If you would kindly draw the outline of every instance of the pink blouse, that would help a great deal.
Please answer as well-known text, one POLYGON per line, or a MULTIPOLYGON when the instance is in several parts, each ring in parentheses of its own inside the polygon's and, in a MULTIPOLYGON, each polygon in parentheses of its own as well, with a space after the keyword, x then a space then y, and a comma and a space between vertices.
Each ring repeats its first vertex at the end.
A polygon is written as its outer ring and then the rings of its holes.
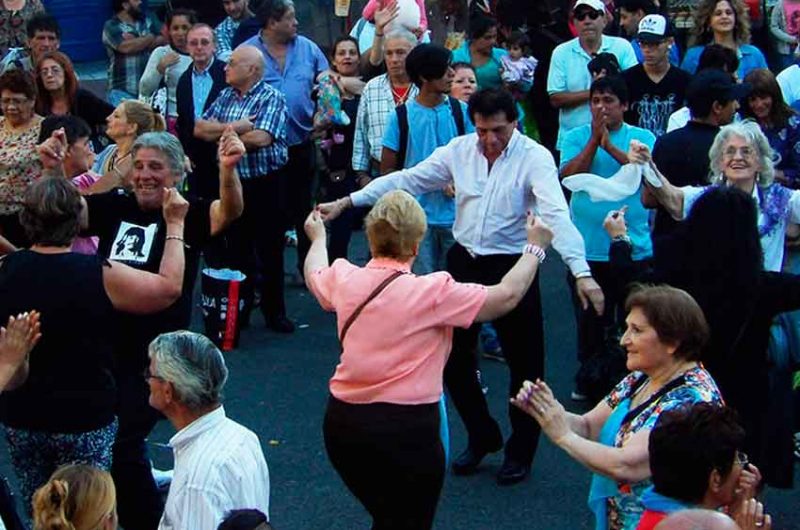
POLYGON ((362 269, 340 258, 332 266, 316 271, 306 278, 309 288, 324 309, 337 312, 337 336, 351 314, 385 278, 397 270, 409 273, 396 279, 367 305, 348 331, 340 361, 330 382, 330 391, 336 399, 355 404, 382 402, 401 404, 426 404, 438 402, 442 393, 443 370, 452 346, 453 327, 467 328, 473 323, 487 296, 487 288, 481 285, 455 282, 448 272, 439 272, 423 276, 411 275, 408 265, 390 259, 375 258, 362 269))

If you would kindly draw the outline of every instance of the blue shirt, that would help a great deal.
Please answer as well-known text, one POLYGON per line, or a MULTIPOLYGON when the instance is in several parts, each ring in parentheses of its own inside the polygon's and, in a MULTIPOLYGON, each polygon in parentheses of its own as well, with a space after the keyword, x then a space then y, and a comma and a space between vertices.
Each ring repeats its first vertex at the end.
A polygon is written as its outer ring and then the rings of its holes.
POLYGON ((267 131, 273 138, 272 143, 266 147, 248 151, 236 166, 241 179, 245 180, 264 176, 284 166, 288 161, 287 130, 287 108, 284 96, 261 79, 246 93, 242 95, 230 86, 222 90, 217 98, 203 115, 203 119, 227 123, 250 117, 255 129, 267 131))
MULTIPOLYGON (((458 131, 448 99, 433 108, 425 107, 413 99, 406 103, 409 128, 408 141, 403 168, 410 168, 424 160, 437 148, 446 144, 458 135, 458 131)), ((448 197, 440 190, 419 195, 417 199, 425 211, 429 225, 451 227, 455 219, 455 203, 453 198, 448 197)), ((400 134, 397 113, 391 112, 383 141, 383 146, 396 152, 400 152, 400 134)), ((474 132, 474 127, 467 115, 467 107, 463 102, 459 102, 464 119, 465 133, 474 132)))
MULTIPOLYGON (((757 48, 749 44, 743 44, 738 47, 737 54, 739 61, 739 67, 737 71, 737 76, 740 81, 752 70, 758 68, 769 68, 761 51, 757 48)), ((705 46, 694 46, 688 49, 681 65, 682 69, 687 71, 692 74, 696 73, 698 66, 700 56, 705 48, 705 46)))
MULTIPOLYGON (((587 192, 576 192, 571 195, 570 211, 573 222, 583 236, 586 247, 586 259, 590 261, 607 262, 609 257, 610 238, 603 227, 603 222, 609 211, 619 209, 625 205, 629 206, 625 216, 633 249, 633 259, 638 261, 652 256, 652 246, 648 221, 649 213, 641 203, 641 188, 636 193, 620 201, 606 201, 592 202, 587 192)), ((635 139, 645 144, 652 150, 656 138, 650 131, 623 123, 619 130, 609 132, 612 145, 627 153, 631 140, 635 139)), ((566 134, 562 146, 562 168, 582 151, 591 138, 591 124, 574 129, 566 134)), ((608 179, 622 167, 611 155, 602 148, 598 148, 588 172, 608 179)))
MULTIPOLYGON (((677 43, 674 43, 670 48, 668 57, 671 64, 675 66, 680 66, 681 63, 680 58, 680 54, 677 43)), ((634 50, 634 52, 639 63, 644 63, 644 57, 638 40, 634 38, 630 41, 634 50)))
POLYGON ((202 117, 205 104, 213 85, 213 79, 210 73, 210 69, 213 63, 214 59, 212 58, 207 67, 203 70, 199 72, 194 68, 194 65, 190 66, 192 73, 191 78, 192 84, 193 104, 194 108, 195 120, 199 119, 202 117))
POLYGON ((313 117, 316 107, 311 95, 318 75, 330 67, 323 53, 315 43, 303 36, 299 35, 289 42, 286 54, 284 67, 282 71, 278 62, 270 54, 259 33, 241 44, 254 46, 260 50, 264 56, 266 64, 264 80, 275 89, 285 95, 289 115, 287 139, 288 145, 293 146, 304 142, 308 139, 313 126, 313 117))

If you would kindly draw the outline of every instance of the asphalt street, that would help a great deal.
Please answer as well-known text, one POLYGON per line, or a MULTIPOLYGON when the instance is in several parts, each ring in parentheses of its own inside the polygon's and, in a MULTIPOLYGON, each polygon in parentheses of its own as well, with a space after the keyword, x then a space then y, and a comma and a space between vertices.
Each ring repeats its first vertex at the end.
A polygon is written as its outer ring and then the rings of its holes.
MULTIPOLYGON (((290 317, 299 324, 293 335, 279 335, 265 330, 260 315, 254 315, 252 327, 243 331, 239 348, 225 355, 231 375, 223 398, 227 414, 257 433, 262 442, 271 476, 271 520, 278 530, 369 529, 369 516, 345 487, 329 463, 323 445, 321 427, 327 395, 327 383, 337 362, 339 351, 333 315, 323 312, 308 291, 298 286, 286 289, 290 317)), ((494 476, 502 461, 501 452, 487 457, 478 475, 460 478, 448 473, 436 518, 436 529, 592 529, 593 521, 586 504, 590 473, 543 438, 536 456, 531 476, 524 483, 509 487, 496 486, 494 476)), ((569 411, 581 408, 568 399, 576 366, 574 324, 565 278, 565 269, 554 252, 550 252, 541 277, 546 343, 546 378, 569 411)), ((506 412, 508 387, 507 366, 496 361, 484 361, 481 367, 491 409, 507 435, 509 431, 506 412)), ((800 498, 796 490, 788 491, 771 490, 766 493, 766 504, 778 530, 800 530, 800 498)), ((167 422, 160 423, 150 438, 152 457, 159 469, 172 467, 172 453, 166 444, 175 431, 167 422)), ((466 438, 458 415, 450 409, 451 453, 458 454, 465 446, 466 438)), ((364 262, 368 255, 360 232, 352 245, 355 261, 364 262)), ((0 448, 0 473, 14 480, 5 447, 0 448)), ((287 265, 294 264, 294 249, 287 251, 287 265)), ((199 317, 193 327, 202 329, 199 317)))

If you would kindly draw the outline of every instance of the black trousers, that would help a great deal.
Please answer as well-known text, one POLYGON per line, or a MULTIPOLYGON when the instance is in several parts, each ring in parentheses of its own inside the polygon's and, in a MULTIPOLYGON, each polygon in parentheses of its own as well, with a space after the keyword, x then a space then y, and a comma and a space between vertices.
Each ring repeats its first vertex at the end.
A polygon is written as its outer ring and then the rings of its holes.
POLYGON ((227 260, 228 266, 241 271, 247 275, 250 285, 261 289, 261 309, 265 316, 285 315, 284 284, 284 264, 283 260, 285 223, 282 171, 266 176, 249 179, 242 181, 244 204, 243 215, 226 230, 227 260))
POLYGON ((330 461, 349 489, 365 507, 373 518, 372 530, 423 530, 431 528, 443 484, 445 471, 445 456, 439 433, 440 417, 437 403, 421 405, 401 405, 385 403, 362 404, 356 405, 343 402, 330 396, 323 424, 324 441, 330 461))
POLYGON ((311 141, 306 142, 289 147, 289 153, 288 164, 281 170, 286 176, 285 184, 286 188, 287 209, 289 218, 289 226, 295 228, 297 235, 297 267, 301 273, 311 243, 305 233, 304 223, 312 207, 312 184, 314 173, 314 147, 311 141))
MULTIPOLYGON (((452 351, 445 369, 445 382, 453 403, 464 422, 468 434, 470 447, 489 450, 497 448, 502 444, 502 435, 497 423, 490 415, 485 397, 476 376, 478 364, 475 354, 480 325, 476 323, 468 329, 458 329, 454 331, 452 351)), ((516 308, 506 315, 493 322, 510 371, 509 397, 516 395, 524 380, 533 380, 544 375, 544 349, 538 275, 516 308)), ((492 285, 497 284, 519 259, 519 255, 493 255, 472 257, 461 244, 455 243, 447 254, 447 269, 456 281, 492 285)), ((540 434, 539 424, 532 418, 509 403, 508 410, 512 428, 512 434, 505 446, 505 457, 524 464, 532 463, 540 434)))
POLYGON ((149 389, 141 374, 115 374, 119 398, 117 414, 119 423, 119 427, 113 447, 111 473, 117 492, 117 505, 120 524, 127 530, 157 530, 164 506, 151 472, 151 466, 145 441, 161 415, 148 404, 149 389))

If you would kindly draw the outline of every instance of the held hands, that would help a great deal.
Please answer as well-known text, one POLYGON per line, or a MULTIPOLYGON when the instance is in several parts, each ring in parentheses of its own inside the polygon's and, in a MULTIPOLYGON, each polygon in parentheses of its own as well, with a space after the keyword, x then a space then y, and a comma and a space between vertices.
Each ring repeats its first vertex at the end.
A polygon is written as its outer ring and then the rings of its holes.
POLYGON ((246 152, 246 147, 230 124, 225 130, 219 140, 218 157, 221 165, 226 168, 234 168, 246 152))
POLYGON ((177 63, 180 59, 180 55, 174 51, 170 51, 163 56, 158 63, 157 68, 158 72, 163 75, 167 68, 177 63))
POLYGON ((189 208, 189 204, 175 188, 165 188, 164 193, 162 207, 164 220, 168 225, 183 224, 185 218, 189 208))
POLYGON ((326 231, 323 219, 321 214, 318 208, 313 210, 308 216, 304 224, 304 230, 312 243, 318 240, 324 240, 326 237, 326 231))
POLYGON ((22 364, 41 338, 40 325, 40 313, 36 310, 9 317, 6 327, 0 327, 0 364, 16 367, 22 364))
POLYGON ((649 147, 641 142, 635 140, 631 140, 627 156, 629 163, 648 164, 652 159, 649 147))
POLYGON ((538 422, 545 433, 557 446, 564 437, 571 433, 567 420, 566 412, 563 406, 554 396, 552 391, 546 383, 537 378, 535 383, 525 381, 515 397, 511 398, 510 402, 532 417, 538 422))
POLYGON ((349 196, 344 198, 332 202, 317 204, 316 210, 321 218, 322 221, 330 221, 337 218, 350 204, 349 196))
POLYGON ((540 246, 544 251, 548 248, 553 238, 553 233, 549 226, 540 218, 535 216, 530 212, 528 212, 526 223, 527 240, 529 244, 540 246))
POLYGON ((627 235, 627 228, 624 215, 625 216, 628 206, 626 205, 618 210, 613 210, 608 213, 603 223, 604 228, 611 238, 614 238, 627 235))

